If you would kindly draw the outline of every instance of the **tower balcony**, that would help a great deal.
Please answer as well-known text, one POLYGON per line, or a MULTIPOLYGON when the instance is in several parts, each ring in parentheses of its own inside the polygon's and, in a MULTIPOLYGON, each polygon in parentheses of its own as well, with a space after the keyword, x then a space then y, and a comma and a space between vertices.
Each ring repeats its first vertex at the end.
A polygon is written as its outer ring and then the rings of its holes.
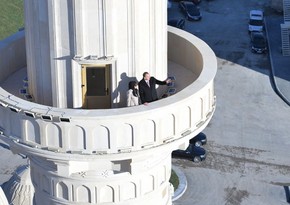
MULTIPOLYGON (((1 79, 0 96, 0 122, 1 138, 13 144, 15 149, 21 147, 23 154, 36 153, 45 156, 47 151, 58 153, 73 153, 89 155, 98 155, 130 153, 165 146, 171 149, 185 148, 189 139, 205 128, 212 116, 215 109, 214 78, 217 70, 217 62, 214 53, 204 42, 192 35, 181 30, 168 27, 168 73, 177 76, 176 85, 177 90, 176 94, 152 103, 147 106, 140 106, 114 109, 85 110, 81 109, 64 109, 46 106, 27 101, 18 97, 18 90, 9 92, 9 80, 1 79)), ((24 35, 17 34, 11 41, 1 47, 1 62, 0 69, 4 76, 8 77, 25 66, 25 61, 24 35), (20 61, 14 59, 21 59, 20 61)), ((13 83, 15 79, 10 78, 13 83)))
POLYGON ((203 41, 188 33, 175 28, 168 27, 168 73, 176 78, 175 85, 176 93, 170 96, 149 104, 132 107, 87 110, 83 109, 65 109, 42 105, 23 99, 23 95, 18 92, 26 75, 26 60, 24 33, 20 32, 0 43, 0 138, 9 144, 13 153, 20 153, 28 156, 30 160, 32 182, 35 189, 35 196, 36 204, 129 204, 161 204, 172 205, 169 180, 171 171, 171 158, 170 154, 172 150, 186 148, 189 139, 193 137, 206 127, 213 115, 216 104, 214 89, 214 79, 217 68, 217 62, 214 53, 203 41))

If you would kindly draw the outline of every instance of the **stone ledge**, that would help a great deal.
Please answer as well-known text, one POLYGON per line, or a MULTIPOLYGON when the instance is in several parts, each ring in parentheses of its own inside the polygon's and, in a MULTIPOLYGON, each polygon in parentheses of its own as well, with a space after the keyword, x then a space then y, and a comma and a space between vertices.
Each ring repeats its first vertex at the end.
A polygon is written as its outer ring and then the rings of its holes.
POLYGON ((176 166, 172 165, 172 168, 174 172, 175 172, 178 177, 179 181, 179 185, 175 192, 174 193, 173 197, 172 195, 172 200, 173 202, 180 198, 185 192, 187 188, 187 181, 186 177, 182 171, 176 166))

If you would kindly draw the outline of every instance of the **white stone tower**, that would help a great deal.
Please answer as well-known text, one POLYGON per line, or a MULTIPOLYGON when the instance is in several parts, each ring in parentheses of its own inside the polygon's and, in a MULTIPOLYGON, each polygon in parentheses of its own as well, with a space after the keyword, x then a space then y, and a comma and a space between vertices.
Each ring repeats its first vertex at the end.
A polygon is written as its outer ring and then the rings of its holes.
POLYGON ((213 82, 217 67, 216 59, 212 50, 202 41, 189 33, 171 27, 167 28, 167 0, 25 0, 25 45, 23 35, 19 33, 16 39, 0 47, 0 84, 11 75, 25 66, 27 70, 29 92, 33 97, 32 102, 22 99, 0 87, 0 138, 9 144, 13 153, 20 153, 29 157, 31 179, 34 189, 34 205, 82 205, 86 204, 137 205, 157 204, 162 205, 172 205, 171 190, 169 180, 171 172, 171 150, 187 147, 188 141, 206 127, 213 115, 215 108, 215 99, 213 82), (143 72, 147 71, 159 79, 166 79, 168 72, 168 61, 177 75, 176 83, 178 87, 175 95, 152 103, 148 106, 143 105, 125 108, 125 95, 129 80, 140 80, 143 72), (27 59, 23 59, 25 46, 27 59))
POLYGON ((27 54, 28 58, 27 64, 28 76, 30 83, 30 90, 37 103, 64 108, 70 107, 105 108, 125 106, 124 100, 128 82, 130 78, 141 78, 144 71, 148 71, 153 75, 162 78, 167 78, 167 0, 151 0, 147 1, 135 0, 57 0, 31 0, 25 2, 25 27, 27 54), (105 80, 96 79, 101 90, 91 90, 91 86, 97 86, 91 81, 94 76, 99 77, 105 80), (97 104, 98 99, 102 99, 103 104, 97 104), (84 96, 86 91, 91 96, 84 96))

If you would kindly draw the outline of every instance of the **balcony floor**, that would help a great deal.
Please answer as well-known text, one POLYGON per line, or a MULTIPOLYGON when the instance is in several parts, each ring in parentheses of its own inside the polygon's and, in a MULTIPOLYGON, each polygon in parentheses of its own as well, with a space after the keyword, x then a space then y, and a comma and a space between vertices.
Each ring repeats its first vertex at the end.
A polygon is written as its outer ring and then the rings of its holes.
POLYGON ((0 83, 0 86, 8 92, 20 98, 24 99, 24 96, 21 94, 20 94, 19 90, 23 88, 24 83, 23 80, 27 75, 26 67, 17 71, 8 77, 4 82, 0 83))
MULTIPOLYGON (((193 72, 173 62, 169 61, 168 62, 168 76, 173 76, 176 78, 174 88, 176 88, 176 92, 180 91, 193 82, 197 77, 193 72)), ((21 69, 13 74, 7 79, 4 82, 0 83, 0 86, 8 92, 20 98, 25 99, 23 94, 20 94, 19 90, 23 88, 24 83, 23 80, 26 76, 27 74, 26 67, 21 69)))

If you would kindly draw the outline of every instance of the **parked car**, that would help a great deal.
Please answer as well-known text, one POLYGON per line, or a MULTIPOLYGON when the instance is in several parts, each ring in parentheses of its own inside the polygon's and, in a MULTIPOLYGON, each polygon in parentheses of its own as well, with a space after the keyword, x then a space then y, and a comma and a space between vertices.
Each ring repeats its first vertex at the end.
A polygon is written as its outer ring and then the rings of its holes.
POLYGON ((179 6, 183 13, 184 13, 187 20, 196 21, 202 20, 201 19, 202 17, 199 7, 197 7, 194 3, 186 1, 181 1, 179 4, 179 6))
POLYGON ((205 134, 201 132, 202 133, 200 133, 191 139, 189 141, 190 144, 194 144, 196 146, 200 146, 206 144, 207 140, 207 138, 205 134))
POLYGON ((254 53, 263 54, 261 53, 266 53, 267 49, 267 41, 265 36, 263 32, 252 32, 251 35, 251 51, 254 53))
POLYGON ((206 152, 204 148, 197 146, 196 146, 193 144, 189 144, 189 145, 186 150, 180 150, 180 149, 172 151, 172 156, 177 157, 188 158, 192 160, 194 162, 199 162, 206 159, 206 152))
POLYGON ((181 29, 184 29, 185 25, 185 19, 171 19, 169 20, 168 21, 168 25, 181 29))
POLYGON ((249 18, 248 31, 251 32, 258 31, 260 32, 264 30, 264 20, 263 11, 259 10, 251 10, 250 13, 249 18))

